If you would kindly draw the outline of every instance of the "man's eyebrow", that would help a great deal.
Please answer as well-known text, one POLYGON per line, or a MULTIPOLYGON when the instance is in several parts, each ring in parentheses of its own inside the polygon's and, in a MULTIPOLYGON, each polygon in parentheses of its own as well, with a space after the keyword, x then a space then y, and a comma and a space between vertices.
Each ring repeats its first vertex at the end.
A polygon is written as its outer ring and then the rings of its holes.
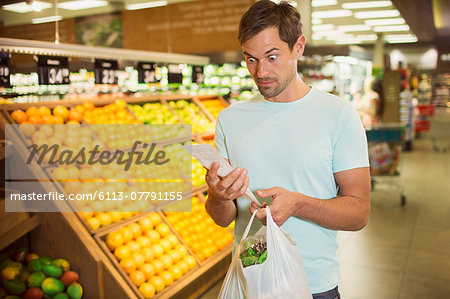
MULTIPOLYGON (((278 50, 279 50, 279 49, 275 47, 273 48, 272 48, 264 53, 265 55, 273 51, 278 50)), ((245 51, 243 51, 243 54, 248 56, 252 57, 254 56, 249 53, 245 51)))
POLYGON ((249 56, 253 56, 251 54, 245 51, 244 50, 243 54, 249 56))

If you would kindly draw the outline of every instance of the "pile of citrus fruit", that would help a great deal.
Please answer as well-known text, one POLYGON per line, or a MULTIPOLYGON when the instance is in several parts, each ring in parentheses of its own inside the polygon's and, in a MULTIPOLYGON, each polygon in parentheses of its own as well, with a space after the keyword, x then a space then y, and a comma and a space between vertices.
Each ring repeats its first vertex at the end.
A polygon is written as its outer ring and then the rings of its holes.
POLYGON ((64 106, 60 105, 55 106, 53 109, 43 106, 40 107, 32 106, 28 108, 24 111, 20 109, 14 110, 11 114, 12 119, 18 124, 55 124, 72 123, 77 124, 81 122, 82 116, 80 113, 80 109, 85 109, 85 107, 89 107, 93 104, 85 103, 69 110, 69 109, 64 106))
POLYGON ((201 102, 203 106, 207 109, 216 120, 220 111, 227 107, 219 100, 202 100, 201 102))
POLYGON ((79 212, 81 216, 85 219, 89 226, 93 230, 97 230, 98 228, 106 226, 111 224, 116 223, 122 220, 127 219, 137 214, 137 212, 121 212, 115 211, 117 212, 79 212))
POLYGON ((133 283, 139 290, 145 298, 150 298, 172 284, 175 281, 179 279, 191 269, 196 266, 196 260, 189 254, 187 249, 184 245, 180 244, 178 239, 171 231, 168 225, 162 222, 160 215, 156 212, 152 212, 137 221, 127 225, 119 229, 108 234, 105 240, 107 246, 117 259, 121 268, 126 272, 133 283))
POLYGON ((192 199, 192 212, 165 212, 168 221, 193 252, 200 261, 203 261, 210 257, 225 247, 233 241, 233 235, 229 229, 218 226, 214 222, 206 212, 204 203, 201 202, 198 197, 193 196, 192 199))
POLYGON ((89 109, 85 109, 82 111, 83 115, 82 116, 84 121, 89 124, 137 124, 139 123, 132 114, 129 113, 127 109, 127 105, 124 100, 118 99, 114 103, 108 104, 102 107, 94 107, 93 105, 89 109))
POLYGON ((29 253, 28 247, 21 247, 11 252, 2 252, 0 260, 1 281, 3 288, 0 288, 0 298, 18 298, 31 299, 40 298, 69 299, 80 299, 83 294, 83 288, 78 282, 79 277, 76 272, 70 270, 70 265, 67 260, 59 258, 54 260, 43 256, 39 257, 36 253, 29 253))

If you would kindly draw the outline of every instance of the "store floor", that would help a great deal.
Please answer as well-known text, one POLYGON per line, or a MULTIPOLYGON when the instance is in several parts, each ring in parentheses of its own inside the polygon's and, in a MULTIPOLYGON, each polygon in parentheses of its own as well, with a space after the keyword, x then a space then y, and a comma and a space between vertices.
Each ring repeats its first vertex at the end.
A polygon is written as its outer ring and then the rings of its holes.
MULTIPOLYGON (((401 161, 398 168, 400 177, 391 177, 376 185, 371 197, 372 209, 368 225, 360 232, 339 232, 339 255, 341 266, 341 279, 339 287, 343 299, 403 299, 416 298, 437 299, 450 298, 450 110, 437 110, 432 120, 432 131, 421 135, 419 139, 414 140, 412 152, 401 152, 401 161), (393 182, 403 186, 407 201, 405 206, 400 206, 400 197, 393 182), (433 144, 438 146, 439 152, 435 152, 433 144), (434 143, 432 137, 437 137, 434 143)), ((217 298, 222 280, 204 294, 201 299, 217 298)))

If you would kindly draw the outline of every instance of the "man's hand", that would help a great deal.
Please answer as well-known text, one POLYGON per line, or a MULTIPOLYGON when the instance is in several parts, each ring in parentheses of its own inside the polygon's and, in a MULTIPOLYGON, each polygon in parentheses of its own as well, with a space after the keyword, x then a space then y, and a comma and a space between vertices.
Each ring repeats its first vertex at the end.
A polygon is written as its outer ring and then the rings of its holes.
POLYGON ((213 193, 216 199, 222 201, 231 201, 243 195, 248 187, 249 183, 249 179, 247 176, 247 169, 236 168, 225 177, 223 178, 219 177, 217 173, 220 165, 218 162, 214 162, 211 166, 206 175, 205 179, 207 184, 209 188, 209 192, 213 193))
MULTIPOLYGON (((297 209, 299 200, 299 193, 293 192, 280 187, 274 187, 272 188, 260 190, 255 193, 262 198, 268 197, 272 197, 272 201, 269 206, 272 217, 275 223, 280 227, 289 217, 293 215, 297 209)), ((256 217, 266 226, 266 214, 265 209, 261 209, 261 210, 257 212, 256 217)), ((251 214, 258 208, 255 203, 252 202, 249 210, 251 214)))

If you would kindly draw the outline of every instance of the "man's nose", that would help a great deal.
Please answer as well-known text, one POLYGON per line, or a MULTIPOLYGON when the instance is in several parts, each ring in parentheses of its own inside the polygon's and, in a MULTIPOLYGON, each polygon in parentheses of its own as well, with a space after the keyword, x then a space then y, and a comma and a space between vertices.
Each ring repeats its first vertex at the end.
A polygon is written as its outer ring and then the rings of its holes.
POLYGON ((263 77, 267 76, 268 72, 267 67, 263 62, 259 62, 257 66, 257 77, 260 78, 265 78, 263 77))

